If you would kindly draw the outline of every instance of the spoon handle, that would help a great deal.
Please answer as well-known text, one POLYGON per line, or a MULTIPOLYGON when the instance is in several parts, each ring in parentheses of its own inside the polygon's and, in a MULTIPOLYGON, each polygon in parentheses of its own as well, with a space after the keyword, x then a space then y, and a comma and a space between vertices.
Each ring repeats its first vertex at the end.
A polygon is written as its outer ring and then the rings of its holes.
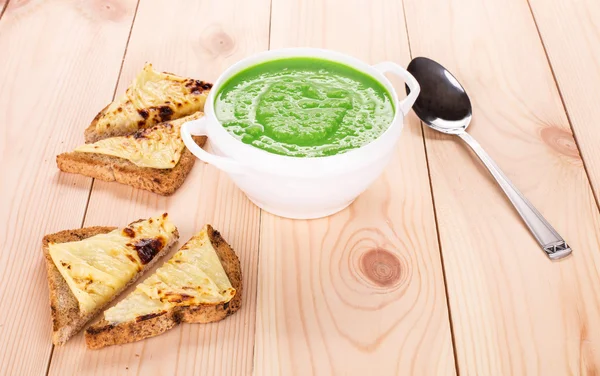
POLYGON ((477 155, 488 169, 512 203, 548 257, 553 260, 560 259, 572 253, 571 249, 564 240, 515 186, 511 182, 476 140, 466 132, 457 134, 461 139, 466 142, 469 146, 477 155))

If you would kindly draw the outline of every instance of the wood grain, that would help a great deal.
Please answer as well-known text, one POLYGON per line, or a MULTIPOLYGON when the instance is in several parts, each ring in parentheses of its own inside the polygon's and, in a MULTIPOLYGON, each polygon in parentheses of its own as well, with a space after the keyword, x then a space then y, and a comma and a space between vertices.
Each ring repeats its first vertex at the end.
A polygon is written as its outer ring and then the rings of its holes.
MULTIPOLYGON (((58 375, 81 374, 191 374, 239 375, 251 373, 254 332, 259 224, 260 211, 236 188, 226 175, 198 161, 182 187, 172 196, 167 198, 119 184, 95 181, 84 225, 109 223, 122 225, 138 218, 144 218, 158 213, 169 212, 181 235, 180 246, 206 223, 211 223, 233 246, 241 260, 244 279, 243 307, 238 313, 217 324, 201 325, 188 324, 182 325, 159 337, 128 345, 111 347, 96 351, 87 350, 81 335, 54 352, 50 373, 58 375)), ((138 9, 117 91, 122 93, 146 61, 153 63, 156 69, 209 81, 216 79, 222 70, 244 56, 268 48, 269 4, 268 0, 250 3, 244 1, 191 3, 183 0, 170 2, 168 7, 161 1, 141 0, 138 9)))
POLYGON ((129 0, 117 3, 91 1, 84 3, 66 0, 49 2, 11 1, 0 22, 0 76, 2 80, 0 87, 0 169, 2 176, 0 183, 0 366, 1 375, 36 375, 45 373, 51 350, 51 327, 47 285, 41 242, 44 234, 81 226, 91 182, 89 178, 59 173, 55 161, 55 155, 83 142, 83 128, 112 96, 136 3, 129 0))
POLYGON ((566 3, 558 0, 530 0, 530 5, 536 21, 559 87, 578 145, 589 175, 597 200, 600 198, 600 135, 595 126, 600 118, 600 109, 598 105, 598 90, 600 84, 600 26, 597 21, 600 17, 600 1, 586 0, 566 3))
POLYGON ((459 371, 464 374, 483 375, 532 374, 548 375, 598 374, 600 366, 600 291, 599 214, 554 81, 527 4, 521 0, 491 1, 463 0, 451 3, 443 0, 405 0, 411 48, 414 56, 424 55, 436 59, 449 68, 465 86, 474 104, 474 119, 469 131, 483 146, 531 201, 567 240, 574 250, 573 256, 560 262, 549 262, 518 216, 479 162, 459 140, 426 131, 426 144, 444 261, 459 371))
MULTIPOLYGON (((215 2, 141 0, 120 79, 119 72, 137 2, 133 0, 56 1, 0 0, 0 9, 8 5, 0 20, 0 172, 0 375, 44 375, 52 352, 46 278, 39 244, 43 234, 84 225, 123 225, 135 219, 168 211, 180 229, 184 242, 207 221, 220 230, 242 258, 245 288, 243 310, 219 324, 183 325, 160 337, 133 344, 92 351, 86 349, 81 335, 54 351, 49 371, 51 375, 122 374, 364 374, 452 374, 456 372, 426 159, 419 121, 411 113, 394 159, 382 177, 348 209, 330 218, 310 221, 291 221, 260 213, 223 174, 198 162, 182 189, 169 199, 113 183, 95 182, 85 216, 92 179, 57 172, 54 156, 83 142, 83 128, 112 97, 116 82, 122 93, 146 60, 159 69, 213 81, 223 69, 246 55, 271 47, 314 46, 340 50, 373 63, 390 59, 405 66, 410 59, 402 3, 383 0, 365 1, 272 0, 273 18, 269 19, 270 0, 215 2)), ((598 117, 596 88, 600 82, 598 47, 600 7, 595 1, 528 0, 496 1, 458 0, 404 0, 410 46, 414 56, 425 55, 439 60, 457 75, 472 97, 476 117, 469 130, 527 196, 570 243, 575 255, 561 262, 549 263, 484 168, 459 140, 424 131, 454 331, 458 366, 462 374, 485 375, 530 374, 552 375, 598 374, 600 366, 600 253, 600 216, 571 128, 576 137, 597 198, 600 191, 599 137, 593 128, 598 117), (557 81, 553 77, 531 13, 532 10, 557 81), (557 83, 570 118, 565 114, 557 83)))
MULTIPOLYGON (((309 221, 287 220, 262 212, 255 359, 256 375, 361 374, 455 374, 450 330, 421 131, 418 121, 411 114, 393 160, 383 176, 349 208, 329 218, 309 221)), ((371 1, 367 9, 362 1, 290 1, 274 0, 272 5, 271 48, 302 46, 324 47, 345 52, 374 63, 389 59, 405 66, 410 59, 401 2, 371 1)))

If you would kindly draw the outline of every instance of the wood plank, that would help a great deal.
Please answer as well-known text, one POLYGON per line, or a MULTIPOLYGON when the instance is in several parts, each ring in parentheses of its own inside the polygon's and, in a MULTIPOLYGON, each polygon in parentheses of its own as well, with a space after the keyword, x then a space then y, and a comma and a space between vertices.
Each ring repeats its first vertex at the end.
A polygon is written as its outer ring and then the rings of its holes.
MULTIPOLYGON (((255 368, 257 375, 356 374, 455 374, 454 361, 442 273, 421 131, 418 120, 411 114, 402 136, 397 153, 384 175, 348 209, 329 218, 307 221, 285 220, 266 213, 262 214, 255 368)), ((335 49, 375 63, 388 59, 406 65, 410 59, 401 2, 372 1, 366 9, 363 1, 290 1, 274 0, 272 6, 271 49, 292 46, 309 46, 335 49)))
POLYGON ((100 3, 63 0, 50 2, 32 2, 12 1, 0 21, 0 78, 0 125, 0 169, 2 173, 0 191, 0 308, 0 375, 36 375, 45 373, 51 350, 51 327, 45 266, 40 243, 44 234, 81 226, 91 183, 89 178, 59 173, 54 156, 83 142, 83 131, 102 105, 112 97, 135 7, 135 1, 100 3))
POLYGON ((599 214, 550 69, 527 3, 519 0, 493 1, 463 0, 452 2, 441 0, 405 0, 411 49, 415 56, 427 56, 438 60, 456 74, 470 95, 474 106, 474 120, 468 131, 478 140, 522 191, 567 240, 574 250, 573 257, 554 263, 546 258, 518 216, 479 162, 459 140, 426 130, 426 144, 444 261, 459 371, 465 374, 484 375, 533 374, 597 374, 600 362, 600 291, 599 214))
POLYGON ((600 109, 597 102, 600 83, 600 26, 597 21, 600 17, 600 2, 592 0, 583 0, 567 3, 556 0, 531 0, 530 5, 551 64, 582 156, 597 200, 600 198, 600 137, 596 125, 600 116, 600 109))
MULTIPOLYGON (((168 211, 181 234, 180 246, 207 222, 213 224, 233 246, 241 260, 244 277, 243 308, 236 314, 217 324, 201 325, 185 324, 161 336, 133 344, 92 351, 86 349, 82 334, 62 348, 55 350, 49 374, 63 375, 95 373, 108 375, 131 372, 145 375, 158 374, 199 374, 238 375, 251 373, 255 315, 256 273, 260 210, 246 199, 227 177, 211 167, 197 161, 193 171, 179 191, 169 198, 113 183, 95 181, 86 218, 86 225, 107 224, 125 224, 129 221, 168 211)), ((123 92, 146 61, 153 62, 154 68, 209 81, 214 80, 227 67, 243 57, 268 47, 269 0, 251 3, 245 1, 223 2, 204 2, 172 1, 167 8, 162 1, 141 0, 138 10, 117 92, 123 92)))

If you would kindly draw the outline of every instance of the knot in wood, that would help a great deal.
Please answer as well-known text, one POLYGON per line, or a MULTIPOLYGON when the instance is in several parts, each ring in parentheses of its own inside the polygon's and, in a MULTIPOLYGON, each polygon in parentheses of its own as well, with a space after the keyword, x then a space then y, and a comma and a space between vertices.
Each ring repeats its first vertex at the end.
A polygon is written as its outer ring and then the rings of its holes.
POLYGON ((213 25, 215 26, 208 27, 203 34, 204 34, 201 39, 201 44, 212 56, 221 55, 227 56, 234 50, 235 46, 235 42, 233 38, 228 34, 219 26, 213 25))
POLYGON ((99 16, 100 18, 115 22, 123 19, 127 15, 128 11, 125 6, 121 1, 117 0, 97 0, 89 3, 92 8, 90 9, 92 16, 99 16))
POLYGON ((551 148, 555 151, 563 155, 580 160, 580 156, 573 136, 570 132, 555 126, 549 126, 543 128, 540 133, 543 141, 551 148))
POLYGON ((400 261, 396 255, 386 249, 380 248, 374 248, 367 251, 361 256, 360 263, 360 269, 363 275, 371 282, 379 286, 388 288, 396 285, 400 282, 402 270, 400 261))

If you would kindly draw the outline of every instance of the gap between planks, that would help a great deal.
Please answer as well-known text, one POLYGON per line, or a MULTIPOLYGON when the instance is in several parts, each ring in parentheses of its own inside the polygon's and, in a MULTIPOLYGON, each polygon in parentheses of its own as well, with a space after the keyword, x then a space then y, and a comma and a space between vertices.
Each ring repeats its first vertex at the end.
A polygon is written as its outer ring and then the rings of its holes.
MULTIPOLYGON (((272 19, 273 15, 272 11, 273 7, 273 0, 271 0, 269 4, 269 19, 268 38, 268 50, 272 49, 271 48, 271 39, 272 23, 272 19)), ((259 244, 260 242, 260 231, 259 233, 259 244)), ((262 215, 262 208, 260 211, 262 215)))
MULTIPOLYGON (((419 119, 421 127, 421 133, 427 169, 427 174, 429 182, 430 193, 432 201, 435 230, 440 258, 443 278, 444 280, 444 290, 446 297, 446 302, 451 339, 454 361, 455 368, 457 376, 460 376, 460 373, 456 343, 455 332, 452 316, 445 265, 444 256, 442 249, 442 242, 439 231, 439 224, 432 182, 430 163, 429 158, 424 129, 424 123, 419 119)), ((405 0, 402 0, 402 7, 405 27, 410 59, 414 59, 411 46, 411 40, 408 25, 405 6, 405 0)))
POLYGON ((3 5, 1 10, 0 8, 0 19, 1 21, 2 17, 4 14, 7 8, 10 1, 11 0, 6 0, 6 1, 3 5))
MULTIPOLYGON (((254 306, 257 311, 258 303, 258 290, 259 286, 258 281, 258 277, 260 269, 260 255, 262 244, 262 225, 263 209, 259 208, 258 238, 257 255, 257 264, 256 268, 257 274, 256 276, 257 280, 257 286, 255 296, 255 302, 254 306)), ((270 50, 271 48, 271 42, 272 20, 273 14, 272 10, 273 6, 273 0, 271 0, 269 4, 269 22, 267 42, 267 49, 270 50)), ((256 342, 256 332, 253 340, 251 357, 252 361, 252 375, 255 376, 255 364, 256 342)), ((258 315, 255 315, 254 326, 257 327, 258 321, 258 315)))
MULTIPOLYGON (((119 83, 120 81, 124 63, 133 27, 139 6, 140 0, 136 1, 136 5, 133 16, 124 51, 118 75, 112 97, 111 101, 114 101, 119 83)), ((93 177, 90 185, 87 199, 81 223, 80 228, 83 228, 88 210, 95 179, 93 177)), ((52 361, 55 347, 53 343, 52 345, 45 374, 47 376, 48 376, 52 361)), ((7 1, 3 9, 0 13, 0 20, 8 4, 11 0, 7 0, 7 1)))
POLYGON ((559 95, 560 100, 568 122, 578 152, 580 156, 587 179, 588 183, 593 193, 594 201, 599 211, 600 211, 600 203, 594 189, 586 161, 581 150, 580 144, 575 131, 572 120, 565 102, 561 87, 557 79, 555 71, 548 53, 548 51, 541 32, 534 12, 532 8, 530 0, 524 0, 526 1, 535 27, 541 44, 556 87, 559 95))

